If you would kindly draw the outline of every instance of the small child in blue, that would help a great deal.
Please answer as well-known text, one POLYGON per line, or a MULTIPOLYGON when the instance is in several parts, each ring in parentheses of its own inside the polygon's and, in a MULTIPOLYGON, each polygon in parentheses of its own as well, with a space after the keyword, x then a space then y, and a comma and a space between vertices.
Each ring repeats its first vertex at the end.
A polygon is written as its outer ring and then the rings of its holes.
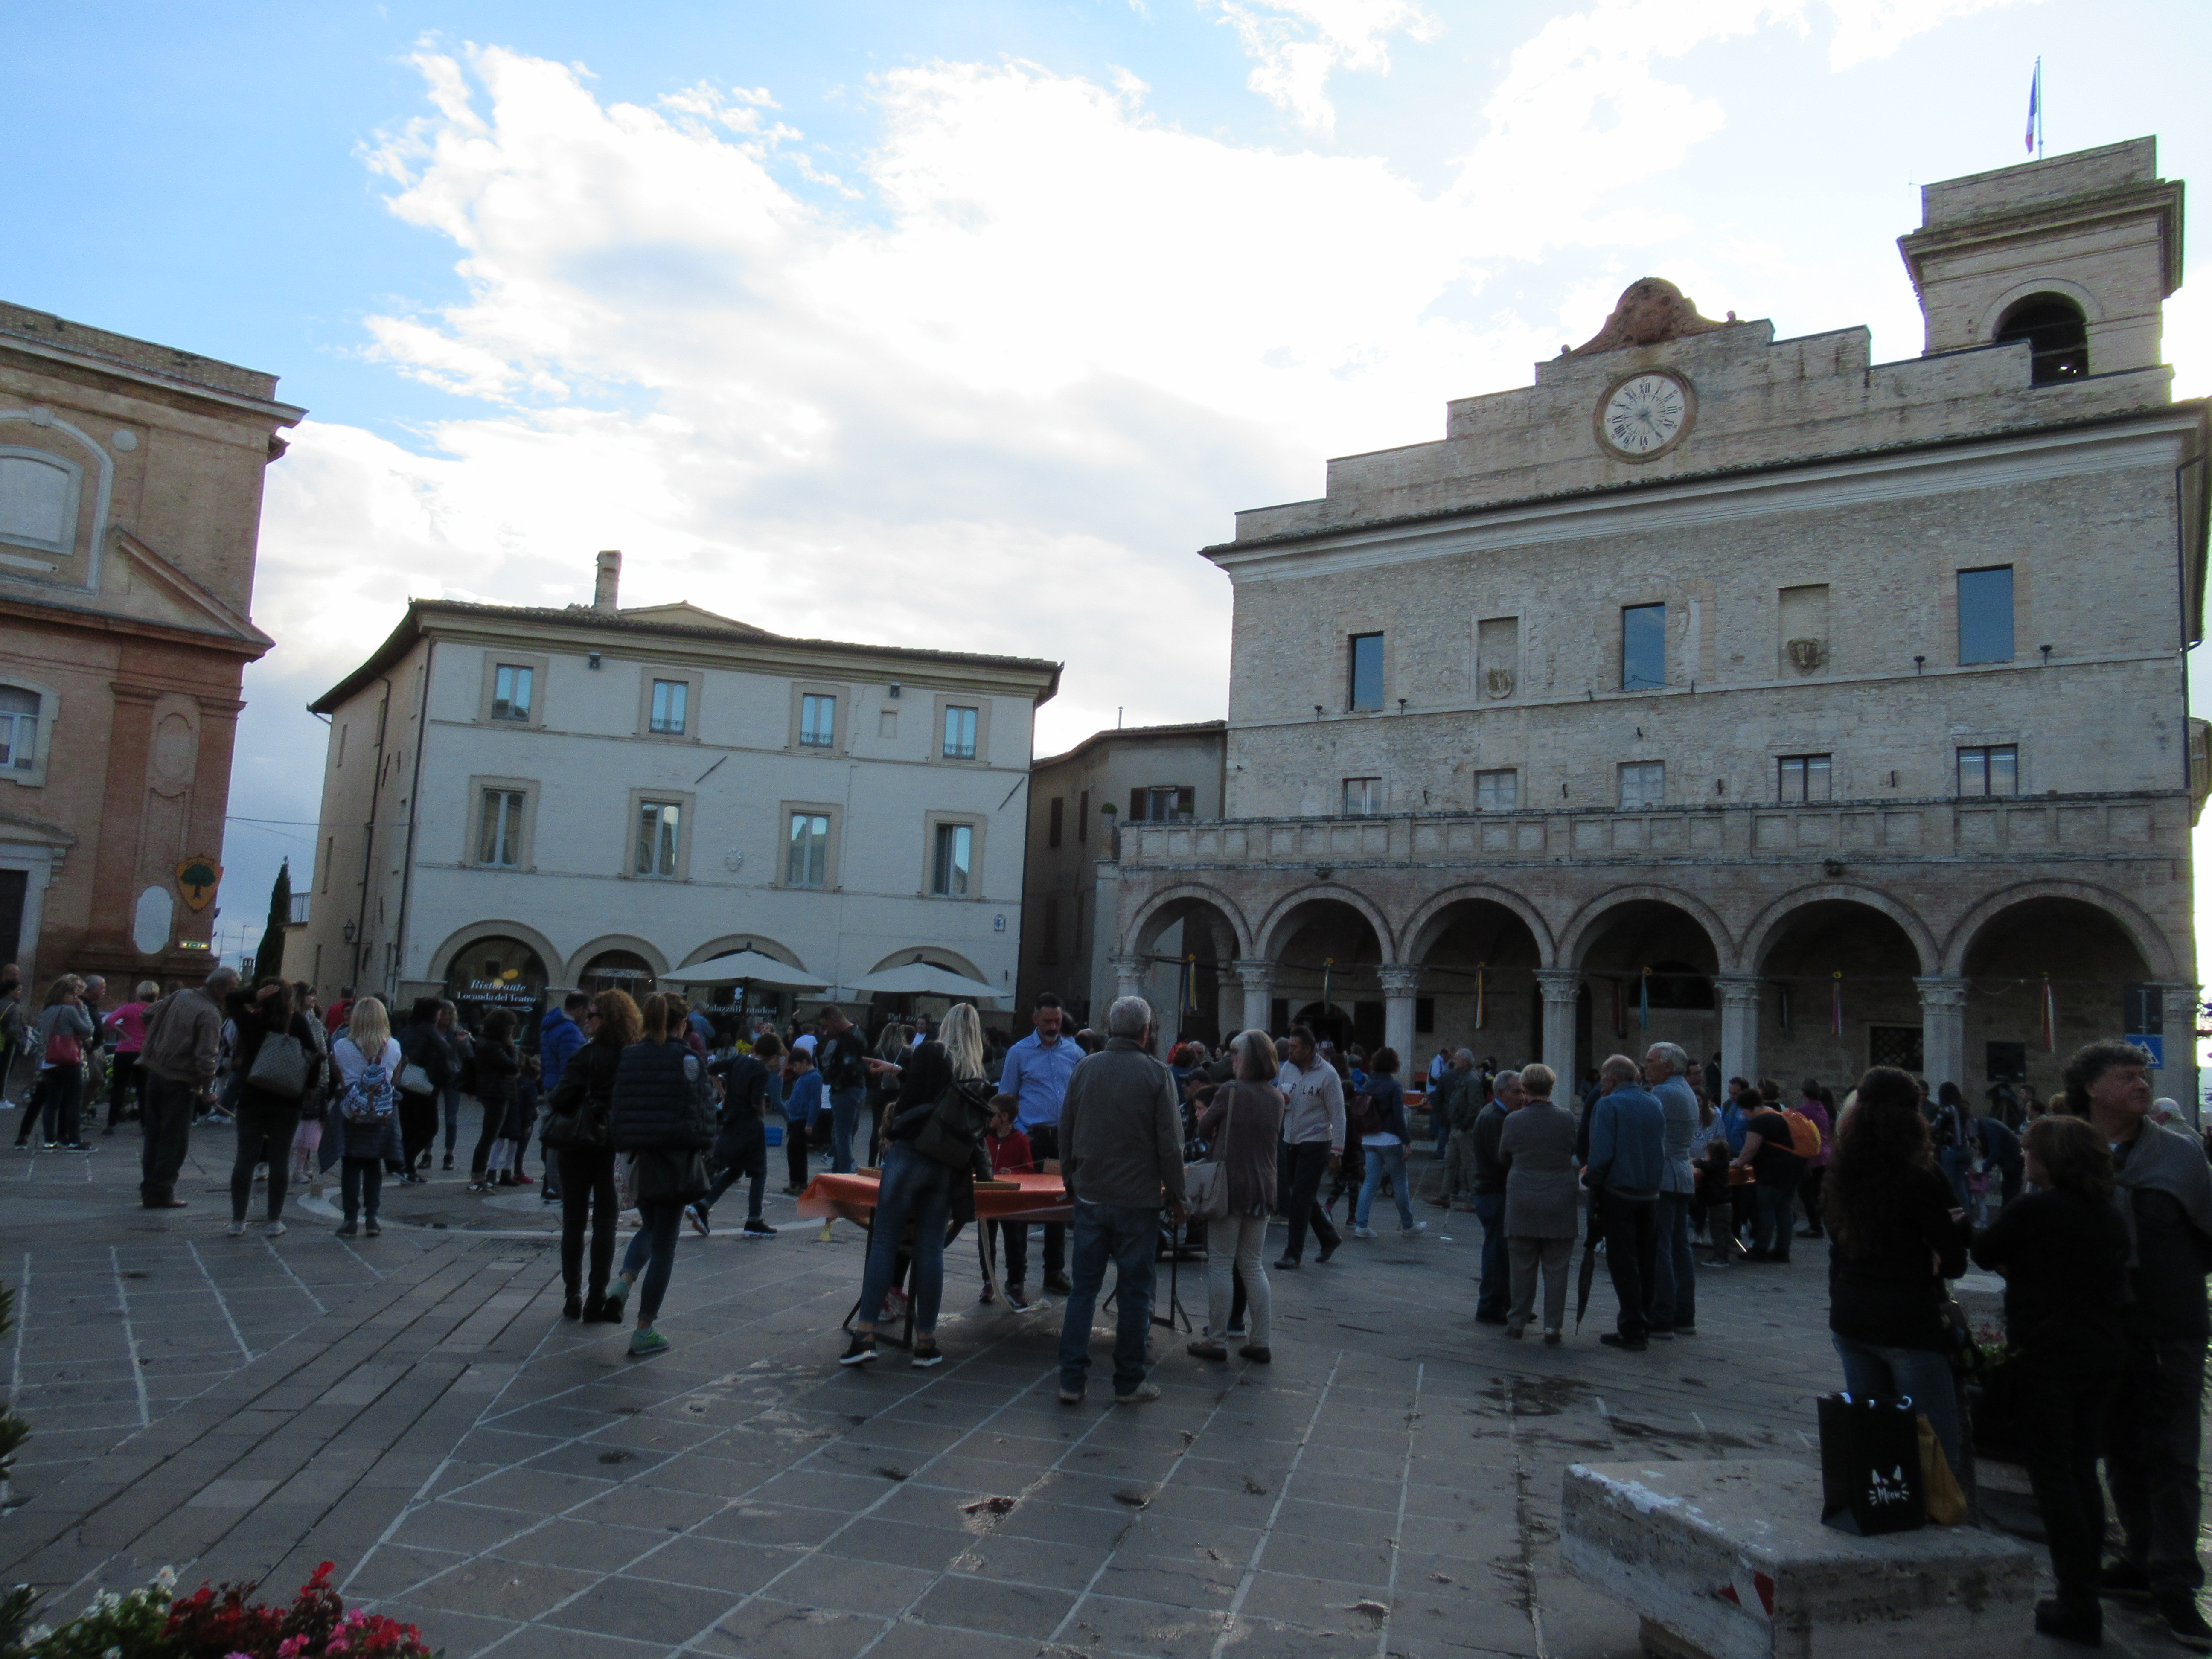
POLYGON ((794 1048, 790 1056, 789 1080, 783 1103, 786 1121, 785 1145, 789 1177, 788 1194, 802 1193, 808 1182, 807 1146, 813 1118, 825 1103, 822 1079, 808 1051, 794 1048))

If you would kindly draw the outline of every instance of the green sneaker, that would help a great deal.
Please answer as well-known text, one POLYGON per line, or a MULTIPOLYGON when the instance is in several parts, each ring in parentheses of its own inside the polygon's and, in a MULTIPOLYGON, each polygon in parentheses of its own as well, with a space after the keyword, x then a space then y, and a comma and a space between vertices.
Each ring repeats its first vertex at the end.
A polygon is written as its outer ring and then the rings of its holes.
POLYGON ((634 1359, 651 1357, 668 1351, 672 1345, 657 1329, 640 1329, 634 1334, 628 1349, 628 1357, 634 1359))

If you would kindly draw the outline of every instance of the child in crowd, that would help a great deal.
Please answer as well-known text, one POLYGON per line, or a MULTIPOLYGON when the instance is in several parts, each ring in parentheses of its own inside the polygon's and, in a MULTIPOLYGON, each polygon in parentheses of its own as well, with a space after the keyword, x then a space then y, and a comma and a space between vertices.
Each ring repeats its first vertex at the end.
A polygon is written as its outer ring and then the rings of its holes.
POLYGON ((523 1056, 500 1133, 491 1147, 487 1167, 487 1181, 500 1186, 532 1185, 535 1180, 522 1170, 522 1158, 527 1147, 538 1107, 540 1060, 537 1055, 523 1056))
MULTIPOLYGON (((1012 1116, 1018 1103, 1013 1097, 1001 1095, 993 1100, 994 1113, 985 1137, 994 1176, 1030 1172, 1036 1168, 1029 1137, 1016 1126, 1012 1116)), ((995 1262, 1000 1242, 1003 1239, 1006 1266, 1005 1300, 1008 1307, 1017 1312, 1026 1311, 1029 1306, 1024 1286, 1026 1267, 1027 1224, 1024 1223, 987 1221, 986 1259, 995 1262)), ((988 1276, 980 1299, 988 1304, 994 1297, 988 1276)))
POLYGON ((793 1048, 783 1072, 786 1086, 783 1104, 786 1123, 785 1139, 789 1181, 786 1193, 795 1195, 804 1191, 808 1182, 807 1150, 810 1126, 824 1101, 822 1081, 809 1050, 793 1048))

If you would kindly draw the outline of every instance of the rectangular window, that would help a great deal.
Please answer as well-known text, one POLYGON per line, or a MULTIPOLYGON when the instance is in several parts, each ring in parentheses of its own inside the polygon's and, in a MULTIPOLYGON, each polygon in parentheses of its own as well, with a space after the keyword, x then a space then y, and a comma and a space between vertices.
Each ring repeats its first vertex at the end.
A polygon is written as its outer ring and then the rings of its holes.
POLYGON ((805 694, 802 698, 799 744, 804 747, 833 748, 835 744, 836 697, 831 695, 805 694))
POLYGON ((1384 696, 1384 635, 1374 633, 1350 636, 1349 646, 1348 708, 1353 710, 1381 709, 1384 696))
POLYGON ((1962 797, 2007 796, 2018 794, 2017 745, 1962 747, 1957 751, 1959 794, 1962 797))
POLYGON ((520 862, 526 796, 520 790, 488 789, 483 792, 479 864, 502 868, 517 868, 520 862))
POLYGON ((653 682, 650 717, 650 730, 653 734, 682 735, 687 730, 689 682, 656 679, 653 682))
POLYGON ((1479 811, 1512 811, 1517 809, 1517 769, 1496 769, 1476 773, 1476 806, 1479 811))
POLYGON ((1079 792, 1077 829, 1079 843, 1087 842, 1087 828, 1090 813, 1091 793, 1088 789, 1079 792))
POLYGON ((969 895, 974 832, 971 825, 945 823, 936 826, 931 891, 935 896, 963 897, 969 895))
POLYGON ((1826 754, 1784 756, 1778 759, 1778 799, 1785 805, 1828 801, 1831 798, 1832 757, 1826 754))
POLYGON ((1342 811, 1346 816, 1379 815, 1382 811, 1382 781, 1378 777, 1346 778, 1342 784, 1342 811))
POLYGON ((1666 606, 1661 604, 1623 608, 1622 616, 1622 665, 1621 690, 1632 690, 1663 688, 1666 682, 1665 642, 1666 606))
POLYGON ((1169 822, 1194 815, 1194 787, 1178 786, 1154 786, 1132 790, 1129 822, 1169 822))
POLYGON ((1869 1065, 1881 1066, 1893 1066, 1917 1073, 1924 1070, 1923 1029, 1920 1026, 1871 1025, 1868 1030, 1869 1065))
POLYGON ((945 709, 942 753, 945 758, 975 759, 977 749, 977 710, 973 708, 949 706, 945 709))
POLYGON ((1048 843, 1049 848, 1057 848, 1060 847, 1063 840, 1065 798, 1054 797, 1050 799, 1048 809, 1048 843))
POLYGON ((492 719, 527 722, 531 718, 534 670, 528 666, 500 663, 495 669, 492 719))
POLYGON ((640 876, 673 878, 678 873, 681 808, 678 803, 646 800, 640 802, 635 873, 640 876))
POLYGON ((785 881, 789 887, 820 889, 826 886, 830 819, 826 814, 796 812, 790 817, 785 881))
POLYGON ((2006 566, 1960 571, 1957 577, 1959 660, 1961 665, 2011 661, 2014 656, 2014 568, 2006 566))
POLYGON ((879 711, 879 738, 896 739, 897 733, 898 711, 886 708, 879 711))
POLYGON ((1664 804, 1664 763, 1661 762, 1622 763, 1620 767, 1620 806, 1624 809, 1638 809, 1659 806, 1664 804))
POLYGON ((36 693, 15 687, 0 687, 0 769, 27 772, 36 770, 39 719, 42 701, 36 693))

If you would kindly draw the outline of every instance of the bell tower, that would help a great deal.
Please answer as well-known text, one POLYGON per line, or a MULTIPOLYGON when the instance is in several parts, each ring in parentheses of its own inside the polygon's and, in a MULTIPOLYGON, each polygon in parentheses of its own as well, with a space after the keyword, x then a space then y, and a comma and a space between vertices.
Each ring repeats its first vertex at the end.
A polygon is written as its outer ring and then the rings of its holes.
POLYGON ((2025 340, 2029 345, 2032 383, 2041 385, 2160 365, 2161 304, 2181 283, 2183 185, 2157 177, 2155 138, 2144 137, 1923 186, 1922 227, 1899 240, 1924 313, 1926 356, 2025 340))

